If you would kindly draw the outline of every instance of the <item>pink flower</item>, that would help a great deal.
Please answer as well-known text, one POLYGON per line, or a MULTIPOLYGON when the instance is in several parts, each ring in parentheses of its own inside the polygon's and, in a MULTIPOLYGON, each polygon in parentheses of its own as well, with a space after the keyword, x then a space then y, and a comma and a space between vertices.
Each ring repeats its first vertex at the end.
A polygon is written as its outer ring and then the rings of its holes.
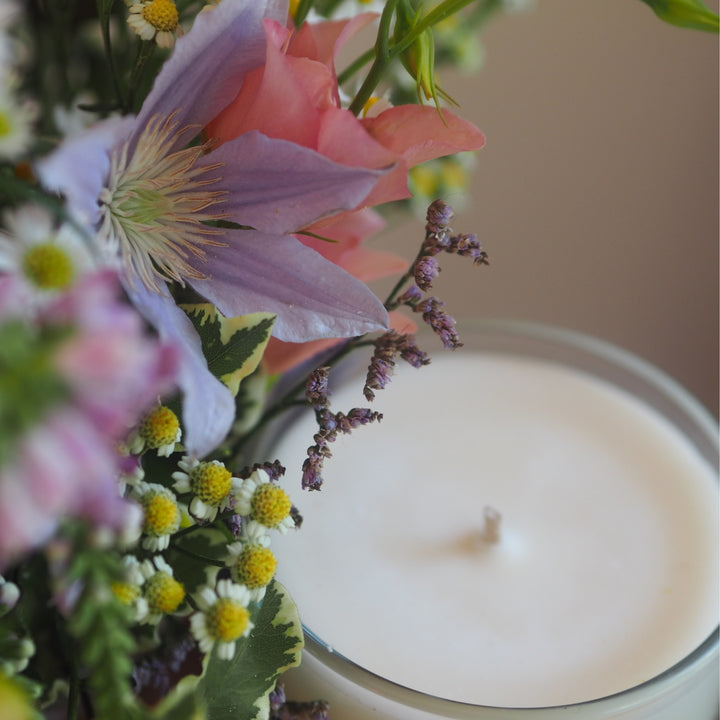
MULTIPOLYGON (((117 299, 119 283, 112 271, 89 275, 47 307, 29 328, 38 330, 27 337, 38 337, 37 361, 49 363, 40 379, 53 378, 51 386, 57 390, 51 399, 31 394, 29 386, 18 389, 36 404, 37 421, 14 438, 11 452, 6 451, 0 471, 0 569, 19 558, 24 552, 43 545, 51 538, 63 518, 81 517, 118 532, 129 531, 128 524, 140 519, 135 507, 121 497, 118 479, 124 459, 116 446, 143 412, 174 384, 178 369, 177 350, 146 335, 138 313, 117 299), (41 339, 56 332, 63 338, 55 343, 41 339)), ((40 377, 34 369, 24 372, 12 365, 12 356, 7 354, 8 370, 18 382, 30 385, 40 377)), ((2 411, 3 428, 12 428, 14 411, 27 422, 27 408, 14 408, 8 401, 2 411)), ((12 322, 13 310, 6 314, 5 301, 12 302, 11 294, 0 293, 0 317, 12 322)), ((33 356, 31 347, 23 357, 33 356)))
MULTIPOLYGON (((358 118, 341 106, 334 60, 347 39, 375 17, 366 13, 349 21, 307 23, 296 33, 271 20, 264 21, 267 40, 265 65, 247 73, 237 96, 206 128, 206 136, 226 142, 255 129, 273 138, 289 140, 319 152, 330 159, 348 166, 375 169, 391 167, 356 208, 309 226, 308 231, 339 242, 330 243, 300 234, 297 238, 365 283, 404 270, 406 263, 397 257, 365 247, 361 242, 384 226, 381 218, 369 208, 382 203, 409 197, 408 170, 415 165, 441 156, 483 147, 485 136, 473 125, 444 109, 442 119, 435 108, 416 105, 389 107, 373 117, 358 118)), ((303 344, 283 343, 272 339, 265 356, 266 367, 273 372, 283 371, 338 341, 330 340, 303 344)))

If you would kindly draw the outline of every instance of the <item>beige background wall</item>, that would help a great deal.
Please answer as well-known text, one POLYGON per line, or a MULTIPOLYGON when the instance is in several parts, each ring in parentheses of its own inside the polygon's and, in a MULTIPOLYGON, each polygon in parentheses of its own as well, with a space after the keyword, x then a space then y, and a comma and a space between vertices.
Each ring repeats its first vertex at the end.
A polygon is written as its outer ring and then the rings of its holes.
MULTIPOLYGON (((472 201, 453 223, 457 232, 477 232, 491 256, 491 267, 475 270, 467 263, 448 256, 436 288, 456 317, 473 316, 533 319, 573 328, 614 342, 646 358, 680 381, 717 414, 718 392, 718 37, 666 26, 639 0, 538 0, 532 9, 496 19, 483 34, 486 58, 483 70, 471 78, 442 73, 442 84, 462 104, 461 115, 473 120, 487 135, 487 144, 478 157, 472 184, 472 201)), ((418 220, 387 231, 380 241, 411 257, 422 225, 418 220)))

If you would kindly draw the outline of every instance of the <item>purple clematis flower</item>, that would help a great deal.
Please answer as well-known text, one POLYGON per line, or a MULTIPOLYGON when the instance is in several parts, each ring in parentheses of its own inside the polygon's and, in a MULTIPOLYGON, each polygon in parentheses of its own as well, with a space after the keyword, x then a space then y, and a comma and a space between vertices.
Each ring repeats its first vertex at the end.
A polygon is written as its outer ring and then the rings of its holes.
POLYGON ((167 282, 188 283, 229 317, 263 310, 277 314, 273 335, 295 343, 330 337, 348 337, 388 326, 387 313, 379 300, 362 283, 290 235, 321 218, 360 205, 382 173, 338 164, 293 142, 269 138, 254 130, 214 149, 213 143, 187 145, 234 98, 247 71, 265 62, 264 18, 286 22, 288 0, 225 0, 220 5, 199 14, 191 31, 180 39, 137 116, 105 120, 62 145, 36 166, 44 186, 64 194, 69 210, 96 235, 105 261, 119 265, 124 285, 132 301, 164 338, 174 341, 183 351, 180 385, 184 393, 185 439, 189 452, 203 457, 223 440, 235 416, 232 394, 209 373, 195 329, 169 293, 167 282), (225 221, 248 229, 221 227, 212 221, 225 221))

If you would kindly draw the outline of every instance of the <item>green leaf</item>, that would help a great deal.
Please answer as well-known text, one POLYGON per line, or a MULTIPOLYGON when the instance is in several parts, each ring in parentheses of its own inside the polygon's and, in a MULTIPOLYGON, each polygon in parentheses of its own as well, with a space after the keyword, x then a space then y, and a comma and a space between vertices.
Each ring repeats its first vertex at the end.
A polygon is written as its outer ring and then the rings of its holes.
POLYGON ((207 704, 208 720, 261 720, 269 715, 269 694, 274 689, 277 679, 282 672, 299 664, 301 651, 304 643, 301 624, 296 606, 283 586, 274 581, 268 588, 263 603, 254 619, 255 625, 249 637, 239 644, 234 658, 229 661, 219 659, 214 651, 207 661, 206 671, 198 686, 207 704))
POLYGON ((175 538, 166 552, 166 559, 173 568, 175 577, 183 584, 188 592, 193 593, 201 586, 208 583, 207 570, 218 566, 227 555, 227 542, 223 533, 216 528, 197 526, 192 531, 175 538))
POLYGON ((6 463, 17 450, 20 438, 45 417, 49 409, 64 402, 69 395, 69 390, 55 367, 55 354, 62 341, 71 334, 69 329, 56 329, 48 330, 31 327, 19 320, 11 320, 0 325, 0 466, 6 463))
POLYGON ((275 318, 272 313, 257 313, 226 319, 211 303, 181 305, 188 315, 201 338, 202 346, 210 371, 230 388, 233 394, 237 394, 241 381, 257 368, 270 337, 275 318))
POLYGON ((120 555, 90 542, 88 529, 80 524, 68 527, 69 534, 74 534, 74 546, 71 564, 66 576, 67 581, 77 580, 82 591, 73 608, 68 627, 78 644, 78 654, 88 672, 88 683, 92 691, 96 714, 104 720, 131 720, 138 716, 139 710, 131 687, 132 658, 135 642, 129 628, 133 621, 131 610, 120 602, 111 589, 112 583, 123 577, 123 569, 120 555))
POLYGON ((197 688, 200 680, 200 676, 188 675, 182 679, 152 712, 149 716, 150 720, 207 720, 207 714, 203 698, 197 688))
POLYGON ((720 28, 719 16, 698 0, 641 0, 649 5, 658 17, 668 23, 680 27, 718 33, 720 28))

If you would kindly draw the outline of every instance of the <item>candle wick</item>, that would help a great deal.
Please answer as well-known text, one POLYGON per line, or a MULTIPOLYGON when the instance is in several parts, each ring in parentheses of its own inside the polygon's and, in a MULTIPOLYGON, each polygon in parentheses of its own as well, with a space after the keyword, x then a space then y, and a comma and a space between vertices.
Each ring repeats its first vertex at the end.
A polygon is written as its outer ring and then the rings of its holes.
POLYGON ((493 544, 499 542, 500 538, 500 528, 502 517, 498 511, 489 506, 485 506, 483 510, 483 527, 480 533, 480 536, 484 543, 493 544))

